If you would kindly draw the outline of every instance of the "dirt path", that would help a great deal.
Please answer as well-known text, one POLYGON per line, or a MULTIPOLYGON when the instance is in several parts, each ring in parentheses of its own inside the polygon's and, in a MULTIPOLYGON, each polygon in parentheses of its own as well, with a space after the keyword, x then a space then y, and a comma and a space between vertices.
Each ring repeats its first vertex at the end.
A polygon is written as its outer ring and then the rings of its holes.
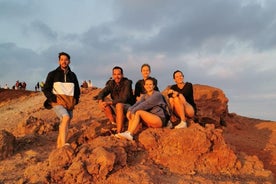
POLYGON ((27 116, 30 116, 30 114, 37 111, 42 108, 43 102, 45 99, 44 95, 41 92, 33 93, 20 94, 23 96, 18 96, 17 92, 12 93, 8 94, 0 93, 0 95, 2 100, 0 103, 0 130, 4 129, 8 131, 13 132, 17 125, 21 120, 25 120, 27 116))

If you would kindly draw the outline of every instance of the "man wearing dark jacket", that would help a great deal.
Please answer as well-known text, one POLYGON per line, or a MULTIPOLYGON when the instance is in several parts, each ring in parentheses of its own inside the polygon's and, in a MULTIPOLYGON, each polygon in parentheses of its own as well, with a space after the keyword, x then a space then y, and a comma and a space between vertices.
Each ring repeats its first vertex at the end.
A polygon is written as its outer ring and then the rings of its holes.
POLYGON ((132 81, 128 79, 123 76, 123 70, 120 66, 115 66, 112 71, 112 80, 106 83, 106 85, 99 93, 97 97, 99 104, 100 109, 103 111, 108 118, 112 124, 116 124, 117 126, 117 133, 121 133, 123 126, 123 124, 127 110, 130 105, 134 104, 134 98, 132 88, 132 81), (105 97, 107 96, 110 95, 111 99, 111 101, 105 101, 105 97))
POLYGON ((54 70, 49 72, 44 86, 43 91, 47 99, 44 103, 45 108, 49 109, 52 108, 60 119, 61 121, 59 128, 59 132, 57 140, 57 148, 63 147, 65 145, 69 145, 69 143, 66 143, 69 125, 73 115, 73 110, 75 105, 79 103, 80 90, 78 80, 74 72, 71 71, 69 66, 70 62, 70 55, 62 51, 59 55, 59 67, 54 70))

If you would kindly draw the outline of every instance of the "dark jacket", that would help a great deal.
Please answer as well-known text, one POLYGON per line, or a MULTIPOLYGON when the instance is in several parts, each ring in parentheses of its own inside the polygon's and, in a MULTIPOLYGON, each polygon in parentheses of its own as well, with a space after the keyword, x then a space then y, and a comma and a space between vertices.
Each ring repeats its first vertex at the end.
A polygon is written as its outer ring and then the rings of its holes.
POLYGON ((116 105, 117 103, 134 104, 134 98, 132 88, 132 81, 124 77, 125 78, 122 78, 119 84, 115 84, 117 83, 113 80, 110 80, 106 85, 99 93, 97 99, 100 100, 104 100, 104 98, 110 94, 111 98, 113 101, 113 105, 116 105))
POLYGON ((67 71, 65 72, 59 67, 54 70, 48 73, 48 74, 43 90, 43 92, 47 99, 47 101, 45 105, 53 103, 56 103, 65 107, 66 109, 71 110, 74 108, 75 102, 76 104, 79 102, 80 92, 79 84, 76 76, 74 72, 71 71, 69 67, 67 71))

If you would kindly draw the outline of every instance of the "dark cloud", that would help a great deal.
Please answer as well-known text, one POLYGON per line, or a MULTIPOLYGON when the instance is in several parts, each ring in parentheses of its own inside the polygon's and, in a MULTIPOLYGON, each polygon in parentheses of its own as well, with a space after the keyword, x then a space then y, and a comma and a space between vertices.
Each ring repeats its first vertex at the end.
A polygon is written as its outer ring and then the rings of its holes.
POLYGON ((30 26, 26 29, 28 35, 30 36, 34 36, 34 35, 40 38, 44 38, 45 40, 56 41, 57 37, 57 33, 50 28, 49 26, 42 22, 38 20, 34 20, 36 21, 31 22, 30 26))
MULTIPOLYGON (((134 35, 137 30, 146 33, 154 32, 155 28, 158 31, 147 39, 140 38, 136 39, 134 38, 127 43, 141 51, 146 50, 152 50, 160 52, 171 52, 176 53, 183 50, 188 52, 195 49, 200 49, 205 42, 211 39, 222 41, 219 48, 223 49, 224 45, 230 40, 235 39, 252 45, 257 49, 262 51, 262 47, 275 47, 275 37, 273 33, 275 26, 275 12, 273 7, 275 7, 275 2, 269 1, 265 7, 253 2, 243 6, 240 1, 222 1, 212 0, 207 3, 200 1, 175 1, 171 2, 165 1, 150 1, 148 4, 143 1, 120 1, 124 3, 117 4, 118 16, 115 25, 121 26, 128 30, 129 35, 134 35)), ((221 50, 208 49, 213 52, 220 52, 221 50)))
POLYGON ((46 62, 47 58, 40 57, 40 55, 29 49, 21 48, 17 47, 14 43, 2 43, 0 46, 0 52, 1 58, 0 56, 1 69, 0 67, 1 79, 0 84, 6 83, 10 86, 14 85, 16 80, 24 81, 32 85, 34 85, 37 80, 39 81, 43 80, 45 74, 51 65, 51 64, 46 62))

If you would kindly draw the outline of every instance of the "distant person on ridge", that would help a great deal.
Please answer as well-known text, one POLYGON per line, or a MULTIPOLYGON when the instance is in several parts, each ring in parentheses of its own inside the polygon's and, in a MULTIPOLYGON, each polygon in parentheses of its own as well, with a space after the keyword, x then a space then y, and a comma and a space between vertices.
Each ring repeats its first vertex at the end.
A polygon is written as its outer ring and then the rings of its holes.
POLYGON ((86 80, 84 80, 81 86, 83 88, 88 88, 88 82, 87 84, 86 80))
POLYGON ((116 124, 117 128, 117 133, 121 132, 123 128, 123 124, 125 119, 125 115, 127 111, 128 107, 134 103, 134 100, 132 88, 132 81, 125 77, 124 77, 122 68, 118 66, 115 66, 112 70, 112 79, 109 79, 107 83, 106 81, 106 86, 101 90, 97 96, 97 98, 99 105, 100 109, 104 112, 107 117, 112 124, 116 124), (109 95, 110 93, 111 101, 105 101, 105 97, 109 95))
MULTIPOLYGON (((150 78, 151 68, 149 64, 143 64, 141 67, 141 72, 143 79, 137 81, 135 85, 134 96, 135 96, 135 100, 138 101, 144 93, 145 95, 146 93, 146 91, 144 87, 145 83, 145 80, 149 78, 150 78)), ((153 79, 154 85, 154 90, 159 91, 159 89, 157 85, 157 80, 155 78, 151 77, 153 79)))
POLYGON ((44 106, 48 109, 52 108, 60 119, 61 121, 59 128, 59 132, 57 140, 57 148, 60 148, 66 145, 69 145, 69 143, 66 143, 67 139, 68 129, 71 120, 73 116, 73 109, 75 105, 79 103, 80 90, 78 81, 77 77, 74 72, 72 72, 69 66, 70 62, 70 55, 64 52, 60 52, 58 58, 59 56, 59 67, 54 70, 49 72, 45 83, 43 89, 43 91, 47 99, 44 103, 44 106))
POLYGON ((173 113, 180 117, 181 122, 174 128, 186 128, 187 126, 186 119, 187 117, 192 118, 193 118, 196 112, 196 105, 194 101, 193 94, 193 86, 192 84, 188 82, 184 83, 184 76, 182 72, 178 70, 176 70, 173 74, 173 78, 176 84, 172 85, 169 90, 168 92, 169 102, 173 113))
POLYGON ((5 84, 4 87, 4 89, 9 89, 8 84, 5 84))

